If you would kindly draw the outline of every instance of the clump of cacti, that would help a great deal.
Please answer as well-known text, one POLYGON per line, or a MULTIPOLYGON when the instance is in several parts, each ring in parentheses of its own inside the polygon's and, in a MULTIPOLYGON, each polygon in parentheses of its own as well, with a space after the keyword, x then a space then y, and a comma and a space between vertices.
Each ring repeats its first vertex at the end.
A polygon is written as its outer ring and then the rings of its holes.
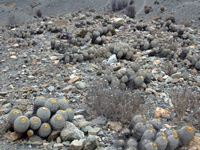
POLYGON ((137 115, 132 118, 129 128, 130 129, 125 129, 121 131, 121 132, 117 134, 117 139, 115 143, 116 148, 129 149, 129 147, 131 147, 135 149, 144 150, 150 149, 155 150, 175 150, 180 147, 183 146, 188 145, 190 141, 194 138, 194 134, 195 132, 193 127, 191 126, 185 126, 178 130, 166 129, 161 122, 161 120, 155 118, 151 120, 147 120, 146 116, 141 115, 137 115), (162 131, 165 130, 164 132, 162 131))

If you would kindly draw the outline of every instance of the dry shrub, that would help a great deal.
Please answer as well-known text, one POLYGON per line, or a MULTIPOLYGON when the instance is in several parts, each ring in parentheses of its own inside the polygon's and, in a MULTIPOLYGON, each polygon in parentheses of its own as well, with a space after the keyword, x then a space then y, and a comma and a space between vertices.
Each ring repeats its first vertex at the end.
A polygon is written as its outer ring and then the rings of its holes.
POLYGON ((171 20, 172 23, 175 23, 175 17, 172 15, 168 15, 165 19, 165 21, 171 20))
POLYGON ((130 18, 134 18, 136 13, 135 8, 134 6, 130 6, 130 5, 126 7, 126 15, 130 17, 130 18))
POLYGON ((40 9, 36 11, 36 14, 39 18, 42 17, 42 13, 40 9))
POLYGON ((128 1, 126 0, 112 0, 111 4, 112 10, 112 11, 117 12, 115 11, 119 11, 123 9, 128 5, 128 1))
POLYGON ((142 96, 142 92, 139 90, 131 91, 133 90, 123 90, 123 91, 116 87, 111 87, 105 88, 101 82, 95 82, 88 88, 88 93, 86 97, 86 103, 90 108, 91 113, 99 116, 103 116, 114 121, 120 121, 123 123, 130 123, 132 116, 136 115, 137 114, 142 114, 143 111, 145 115, 148 110, 143 108, 148 106, 144 103, 144 99, 142 96))
POLYGON ((191 91, 193 90, 189 89, 188 85, 185 84, 183 87, 176 87, 172 89, 169 90, 169 96, 174 107, 175 114, 173 118, 172 117, 173 122, 178 123, 176 124, 181 124, 183 123, 192 125, 198 130, 200 130, 200 103, 199 98, 200 100, 200 95, 195 91, 191 91))
POLYGON ((145 5, 144 10, 145 14, 151 13, 150 12, 152 9, 152 7, 150 6, 145 5))
POLYGON ((174 66, 171 61, 167 60, 167 62, 163 65, 162 69, 164 70, 165 74, 170 75, 174 74, 174 69, 173 71, 174 66))

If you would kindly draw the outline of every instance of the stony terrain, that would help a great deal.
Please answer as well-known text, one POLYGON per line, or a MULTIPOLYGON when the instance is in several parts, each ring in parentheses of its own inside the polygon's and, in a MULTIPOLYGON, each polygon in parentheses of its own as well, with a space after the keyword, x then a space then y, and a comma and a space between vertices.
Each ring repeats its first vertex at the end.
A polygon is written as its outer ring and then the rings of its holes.
MULTIPOLYGON (((95 111, 94 104, 91 109, 87 104, 92 101, 96 101, 92 97, 97 97, 100 95, 92 95, 92 93, 104 95, 102 91, 108 84, 103 82, 109 80, 106 74, 112 74, 114 77, 121 73, 130 77, 132 75, 127 75, 130 68, 135 69, 134 64, 139 63, 139 70, 146 72, 145 75, 138 71, 135 75, 144 77, 145 81, 141 85, 132 87, 130 78, 123 87, 123 82, 121 76, 120 85, 122 93, 131 90, 132 94, 137 89, 139 89, 144 100, 141 104, 149 108, 142 111, 137 110, 139 114, 143 115, 148 119, 159 118, 162 122, 162 130, 174 129, 178 130, 184 125, 189 125, 193 126, 195 130, 195 134, 194 138, 189 144, 178 149, 200 149, 200 127, 199 98, 197 93, 200 91, 199 63, 200 43, 200 21, 198 18, 200 14, 199 10, 200 4, 198 0, 189 1, 159 0, 159 4, 154 4, 154 2, 149 0, 135 0, 134 4, 137 12, 134 19, 128 17, 121 11, 112 13, 109 1, 101 0, 92 0, 88 1, 72 0, 67 3, 63 0, 39 0, 41 1, 27 0, 13 2, 13 0, 0 0, 0 21, 1 25, 0 32, 0 108, 0 132, 1 136, 0 145, 0 149, 72 149, 76 150, 84 148, 88 150, 97 149, 125 149, 125 145, 120 148, 116 143, 116 133, 122 131, 128 127, 135 112, 123 113, 122 117, 109 116, 108 114, 95 111), (83 136, 73 140, 66 140, 63 135, 70 131, 64 130, 52 132, 48 138, 44 139, 36 135, 30 137, 17 135, 9 125, 6 119, 10 111, 15 108, 21 110, 25 115, 31 114, 34 108, 34 102, 37 96, 43 96, 46 98, 66 98, 69 102, 75 113, 73 122, 67 124, 73 126, 79 132, 84 133, 83 136), (111 29, 100 37, 101 42, 91 40, 95 37, 95 31, 101 32, 106 27, 111 29), (174 24, 170 21, 165 21, 166 16, 173 14, 176 20, 174 24), (144 9, 145 5, 152 6, 150 13, 145 14, 144 9), (40 9, 42 13, 42 18, 38 18, 35 11, 40 9), (12 25, 7 26, 13 21, 21 26, 12 25), (166 8, 164 12, 160 12, 161 5, 166 8), (159 16, 162 19, 156 21, 152 19, 159 16), (150 78, 147 82, 145 76, 149 73, 150 78), (94 84, 101 86, 95 89, 94 84), (189 25, 185 25, 185 21, 189 21, 189 25), (89 101, 87 95, 91 91, 89 101), (84 56, 87 51, 90 56, 84 56), (82 32, 87 30, 86 36, 82 32), (125 53, 121 57, 120 52, 125 53), (101 82, 104 86, 97 84, 101 82), (127 56, 130 51, 130 58, 127 56), (112 72, 107 72, 108 68, 112 72), (115 50, 111 50, 113 46, 115 50)), ((99 108, 110 107, 113 102, 108 100, 105 105, 99 105, 99 108)), ((126 110, 127 105, 116 105, 119 110, 126 110)), ((119 84, 112 79, 112 84, 119 84)), ((125 94, 127 99, 133 100, 125 94)), ((112 93, 117 96, 117 93, 112 93)))

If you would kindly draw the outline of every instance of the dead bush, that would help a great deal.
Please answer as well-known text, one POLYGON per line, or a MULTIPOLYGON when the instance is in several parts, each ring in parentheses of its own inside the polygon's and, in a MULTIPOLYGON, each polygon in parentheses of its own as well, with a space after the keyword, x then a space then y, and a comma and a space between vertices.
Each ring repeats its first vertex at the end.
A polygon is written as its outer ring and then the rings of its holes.
POLYGON ((36 11, 36 14, 39 18, 42 17, 42 13, 40 9, 36 11))
POLYGON ((92 114, 95 114, 99 116, 103 116, 114 121, 120 121, 123 123, 130 123, 132 117, 137 114, 142 114, 142 111, 145 115, 148 110, 143 108, 148 106, 144 103, 144 99, 142 96, 142 91, 138 90, 133 91, 131 90, 123 90, 123 91, 116 87, 111 87, 105 88, 101 82, 94 82, 94 84, 89 87, 87 96, 86 97, 86 103, 89 107, 92 114))
POLYGON ((171 61, 167 60, 167 62, 163 65, 162 69, 164 70, 165 74, 170 75, 174 74, 174 69, 173 71, 174 66, 171 61))
POLYGON ((129 18, 134 18, 136 13, 135 8, 134 6, 128 6, 126 7, 126 11, 125 11, 127 16, 131 17, 129 18))
POLYGON ((183 87, 174 87, 174 88, 169 90, 169 96, 173 105, 175 114, 174 117, 172 117, 173 122, 177 124, 182 124, 184 123, 189 124, 193 126, 198 130, 200 130, 200 100, 200 96, 196 91, 192 91, 188 86, 186 83, 183 87))
POLYGON ((111 5, 112 11, 117 12, 115 11, 119 11, 123 9, 128 5, 128 1, 126 0, 112 0, 111 3, 111 5))

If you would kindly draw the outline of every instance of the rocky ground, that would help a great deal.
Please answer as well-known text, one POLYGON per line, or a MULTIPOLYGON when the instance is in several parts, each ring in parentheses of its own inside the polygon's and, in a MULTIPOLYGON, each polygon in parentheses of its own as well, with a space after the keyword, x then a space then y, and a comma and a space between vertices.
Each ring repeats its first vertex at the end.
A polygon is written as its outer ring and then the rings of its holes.
MULTIPOLYGON (((53 1, 49 0, 33 1, 22 1, 14 2, 11 0, 1 1, 0 10, 1 23, 0 36, 0 106, 0 114, 1 134, 0 149, 81 149, 85 146, 86 149, 115 149, 117 139, 114 134, 121 131, 129 126, 131 119, 127 121, 121 118, 115 119, 105 114, 96 114, 88 105, 87 93, 92 90, 90 86, 97 82, 101 83, 105 80, 109 80, 105 74, 111 74, 115 76, 119 73, 128 74, 128 68, 134 69, 133 64, 138 63, 141 71, 149 71, 150 81, 145 78, 145 82, 133 89, 132 92, 139 88, 144 99, 143 105, 150 105, 147 110, 138 113, 144 115, 149 119, 156 117, 161 119, 163 125, 162 129, 179 129, 184 125, 192 125, 195 129, 195 136, 190 144, 178 149, 200 149, 199 141, 200 141, 199 133, 200 129, 199 122, 199 102, 198 95, 194 95, 200 91, 199 65, 200 39, 200 33, 198 16, 200 16, 199 8, 200 2, 196 0, 192 1, 170 1, 160 0, 158 5, 149 0, 135 0, 134 4, 136 7, 136 16, 133 20, 121 12, 113 13, 109 7, 109 2, 104 0, 100 1, 93 0, 80 2, 80 1, 53 1), (68 140, 64 135, 68 133, 67 129, 60 131, 54 131, 46 140, 36 135, 29 137, 22 137, 14 132, 9 126, 6 119, 7 115, 12 109, 16 108, 27 114, 33 112, 35 98, 42 95, 46 98, 64 98, 68 99, 75 113, 74 121, 65 125, 75 128, 80 135, 72 141, 68 140), (95 36, 95 31, 102 32, 105 27, 112 28, 101 35, 100 40, 92 40, 95 36), (174 25, 171 21, 165 22, 164 18, 172 13, 177 21, 174 25), (144 9, 145 4, 153 7, 149 14, 145 14, 144 9), (43 18, 36 18, 35 10, 41 9, 43 18), (13 20, 22 25, 18 26, 8 26, 9 21, 13 20), (166 8, 164 12, 160 12, 161 5, 166 8), (176 120, 177 116, 182 117, 182 122, 176 120), (162 18, 157 21, 152 19, 159 16, 162 18), (184 25, 184 21, 189 21, 189 25, 184 25), (120 57, 120 50, 125 54, 120 57), (192 97, 198 101, 191 102, 192 97), (87 51, 90 56, 84 56, 87 51), (107 68, 112 71, 107 73, 107 68), (83 31, 87 31, 86 37, 83 31), (188 90, 183 89, 187 85, 188 90), (126 48, 130 53, 130 58, 129 56, 126 48), (113 46, 115 50, 111 50, 113 46), (181 108, 183 112, 179 111, 181 108)), ((129 79, 125 86, 130 89, 130 75, 128 75, 129 79)), ((105 105, 101 105, 102 109, 108 105, 113 101, 108 101, 105 105)), ((126 110, 127 106, 122 105, 122 110, 126 110)), ((145 75, 138 71, 135 75, 145 75)), ((119 104, 116 108, 121 110, 119 104)), ((112 81, 112 84, 119 84, 112 81)))

